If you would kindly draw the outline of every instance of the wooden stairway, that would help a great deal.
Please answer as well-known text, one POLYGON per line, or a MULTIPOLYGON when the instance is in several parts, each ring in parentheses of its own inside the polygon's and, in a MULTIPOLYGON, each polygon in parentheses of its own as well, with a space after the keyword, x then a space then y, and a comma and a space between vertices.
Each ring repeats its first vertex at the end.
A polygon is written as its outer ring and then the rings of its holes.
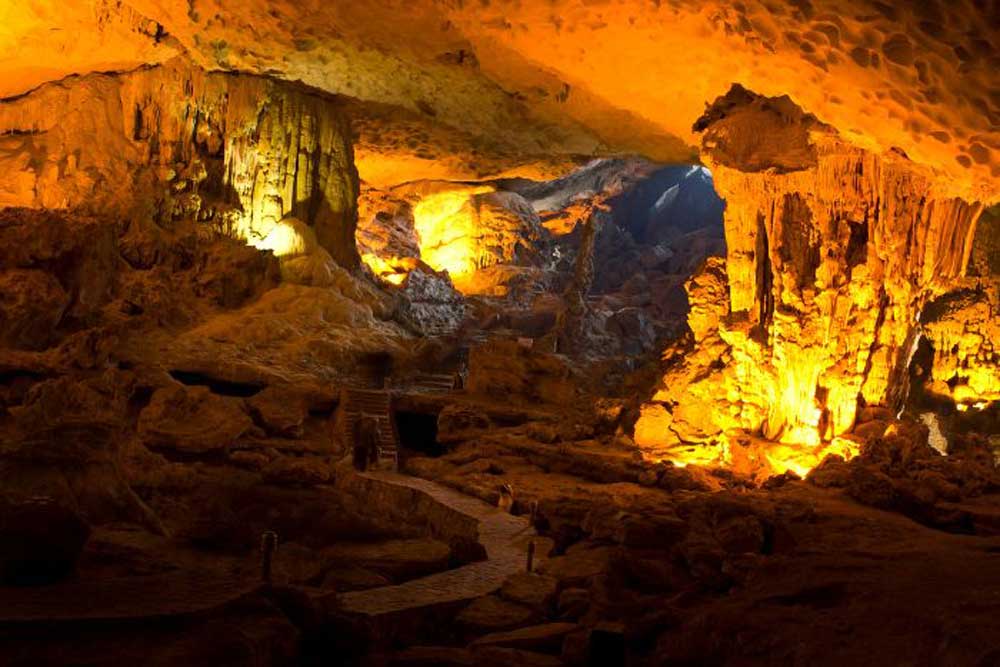
POLYGON ((396 433, 391 411, 391 397, 388 391, 349 388, 343 390, 341 400, 341 415, 339 426, 340 434, 347 446, 353 446, 356 425, 364 415, 373 417, 377 421, 379 437, 377 446, 379 468, 398 469, 398 447, 396 433))

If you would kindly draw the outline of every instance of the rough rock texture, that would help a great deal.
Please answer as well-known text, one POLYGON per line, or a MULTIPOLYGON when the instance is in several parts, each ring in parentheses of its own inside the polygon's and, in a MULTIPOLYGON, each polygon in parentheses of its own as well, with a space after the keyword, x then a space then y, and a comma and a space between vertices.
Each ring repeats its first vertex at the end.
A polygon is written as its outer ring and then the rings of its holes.
POLYGON ((928 304, 921 317, 923 333, 932 347, 933 359, 930 370, 929 389, 932 393, 948 396, 963 409, 971 405, 981 408, 992 402, 1000 401, 1000 309, 1000 278, 991 279, 970 279, 960 284, 957 289, 938 298, 928 304))
POLYGON ((515 341, 496 340, 474 348, 470 355, 467 387, 470 393, 508 400, 552 403, 569 405, 577 398, 577 389, 570 366, 564 358, 557 355, 538 351, 524 347, 515 341))
POLYGON ((158 390, 152 397, 150 404, 143 411, 139 419, 139 434, 145 444, 152 449, 168 449, 189 453, 204 453, 228 448, 235 440, 252 426, 252 421, 241 406, 239 400, 214 394, 206 387, 188 387, 178 385, 158 390))
MULTIPOLYGON (((727 262, 712 262, 688 286, 694 347, 687 359, 675 355, 662 384, 636 428, 638 444, 649 449, 676 448, 675 457, 696 456, 680 450, 688 443, 713 443, 717 449, 702 451, 704 460, 740 458, 726 436, 730 429, 740 429, 804 449, 797 455, 791 450, 775 456, 802 471, 819 461, 823 446, 852 428, 859 403, 900 408, 919 315, 930 297, 945 292, 966 271, 980 205, 939 195, 927 173, 896 152, 877 155, 853 148, 786 98, 763 98, 736 87, 709 109, 698 124, 719 191, 726 200, 727 262)), ((995 366, 990 355, 981 373, 992 378, 995 366)), ((970 337, 971 355, 980 353, 970 337)))
MULTIPOLYGON (((16 94, 64 75, 158 62, 182 50, 205 67, 275 74, 333 92, 397 107, 528 155, 590 153, 606 145, 617 151, 640 150, 657 159, 676 161, 690 155, 691 125, 709 100, 736 81, 767 95, 788 94, 860 145, 883 151, 896 145, 918 162, 939 169, 952 194, 976 198, 996 198, 998 101, 992 77, 997 69, 996 5, 992 3, 931 1, 901 5, 870 0, 751 1, 732 4, 706 0, 682 3, 626 1, 612 4, 575 0, 535 3, 357 2, 313 6, 287 2, 200 0, 194 7, 182 0, 97 0, 66 10, 51 2, 15 3, 2 15, 0 95, 16 94), (669 57, 664 57, 663 35, 670 35, 669 57)), ((420 172, 437 167, 434 153, 421 149, 421 132, 410 132, 419 148, 396 150, 392 163, 375 165, 397 183, 421 177, 420 172)), ((471 151, 458 165, 479 160, 471 151)))
POLYGON ((547 255, 547 234, 531 202, 514 191, 499 191, 488 185, 459 185, 447 182, 423 181, 384 191, 366 187, 359 202, 360 216, 358 246, 364 263, 385 283, 401 285, 409 273, 422 266, 436 272, 447 272, 451 281, 462 293, 506 296, 511 284, 522 280, 543 262, 547 255))
POLYGON ((10 409, 12 423, 4 422, 7 434, 0 449, 0 473, 5 481, 4 495, 14 498, 49 497, 62 506, 77 512, 90 523, 129 520, 157 531, 163 529, 128 485, 121 466, 121 450, 125 439, 127 403, 134 389, 134 379, 123 372, 109 371, 82 381, 66 377, 39 382, 28 389, 20 404, 10 409))
POLYGON ((149 207, 160 221, 190 215, 230 234, 281 255, 295 242, 295 235, 274 230, 284 216, 297 216, 312 226, 321 245, 346 267, 357 265, 355 242, 357 179, 347 124, 332 98, 304 87, 251 76, 210 73, 176 59, 165 65, 118 76, 97 74, 42 87, 25 96, 0 105, 0 164, 8 174, 0 185, 0 205, 57 208, 83 207, 125 215, 147 212, 149 207))

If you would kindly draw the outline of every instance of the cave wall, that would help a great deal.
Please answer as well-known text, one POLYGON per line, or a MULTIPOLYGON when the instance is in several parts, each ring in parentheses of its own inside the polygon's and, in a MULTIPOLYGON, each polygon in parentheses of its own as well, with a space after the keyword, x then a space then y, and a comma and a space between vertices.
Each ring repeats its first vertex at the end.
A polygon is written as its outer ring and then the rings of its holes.
POLYGON ((354 239, 359 178, 354 167, 350 128, 333 97, 292 84, 255 76, 207 72, 177 59, 167 64, 118 75, 95 74, 46 85, 24 96, 0 102, 0 205, 45 208, 77 208, 126 216, 150 216, 162 224, 188 215, 253 244, 264 240, 282 218, 293 215, 312 226, 321 245, 342 265, 353 268, 358 262, 354 239))
MULTIPOLYGON (((738 457, 732 434, 741 431, 800 448, 817 462, 832 441, 850 431, 860 405, 903 406, 906 369, 920 329, 920 315, 929 301, 955 289, 967 269, 981 205, 942 195, 935 189, 933 177, 898 151, 876 154, 848 145, 832 130, 784 98, 763 98, 736 87, 708 110, 698 126, 703 132, 704 157, 727 204, 725 222, 728 253, 724 266, 715 262, 688 283, 693 344, 686 358, 669 363, 660 387, 635 428, 638 442, 648 450, 708 460, 738 457)), ((976 361, 981 345, 971 345, 960 359, 976 361)), ((994 362, 983 359, 981 374, 995 376, 994 362)), ((971 321, 996 322, 987 311, 971 321)))

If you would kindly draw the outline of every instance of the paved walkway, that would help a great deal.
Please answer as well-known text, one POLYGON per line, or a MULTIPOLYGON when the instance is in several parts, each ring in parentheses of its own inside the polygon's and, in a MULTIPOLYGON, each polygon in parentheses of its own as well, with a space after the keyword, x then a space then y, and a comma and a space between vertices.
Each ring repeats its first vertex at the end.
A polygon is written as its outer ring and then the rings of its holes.
POLYGON ((370 472, 361 475, 368 480, 381 484, 405 487, 425 495, 435 502, 477 521, 479 541, 486 549, 488 560, 407 582, 403 584, 341 594, 338 599, 344 611, 372 616, 378 616, 413 609, 469 600, 496 592, 508 576, 525 568, 528 542, 535 534, 527 519, 505 513, 479 500, 427 480, 388 472, 370 472))

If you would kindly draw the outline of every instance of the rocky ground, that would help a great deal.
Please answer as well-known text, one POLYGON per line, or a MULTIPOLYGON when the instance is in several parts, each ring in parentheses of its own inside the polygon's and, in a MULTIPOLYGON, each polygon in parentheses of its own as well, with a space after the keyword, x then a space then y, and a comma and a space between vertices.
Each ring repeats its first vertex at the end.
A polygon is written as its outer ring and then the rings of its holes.
MULTIPOLYGON (((775 664, 936 664, 991 665, 997 660, 996 627, 1000 481, 993 456, 980 440, 946 458, 927 446, 925 430, 903 422, 897 435, 874 440, 849 464, 832 457, 802 481, 794 476, 772 478, 761 488, 720 471, 642 465, 628 450, 600 438, 586 441, 563 440, 557 425, 532 422, 526 426, 483 433, 437 459, 410 459, 407 470, 492 501, 501 482, 514 486, 517 511, 528 513, 553 545, 552 556, 538 568, 534 588, 546 592, 545 614, 528 622, 496 611, 490 636, 471 642, 472 656, 486 644, 531 651, 528 664, 581 664, 588 651, 607 650, 608 641, 634 665, 775 664)), ((467 652, 442 653, 441 664, 477 664, 467 652)), ((397 657, 398 664, 420 664, 421 651, 410 650, 397 657)))
MULTIPOLYGON (((624 286, 592 302, 581 336, 591 344, 576 354, 555 354, 543 344, 558 322, 559 292, 529 291, 465 299, 432 269, 415 271, 398 290, 341 269, 317 247, 279 258, 179 219, 170 225, 114 224, 99 216, 6 209, 0 216, 5 285, 0 363, 0 469, 6 481, 0 511, 0 535, 21 550, 3 550, 0 648, 11 664, 314 664, 427 665, 748 664, 996 664, 1000 547, 1000 478, 994 457, 996 410, 954 413, 937 421, 951 442, 947 458, 930 446, 919 403, 901 420, 886 410, 865 410, 853 432, 862 454, 849 462, 831 456, 807 476, 750 477, 723 469, 658 463, 628 435, 661 370, 644 359, 668 338, 671 309, 629 304, 624 286), (401 431, 403 471, 479 501, 478 515, 500 503, 504 485, 513 490, 512 512, 534 528, 498 558, 486 533, 467 533, 468 517, 446 504, 357 482, 340 429, 344 386, 369 386, 388 370, 401 381, 393 389, 395 410, 423 417, 401 431), (409 582, 429 596, 390 614, 370 615, 358 596, 409 582), (461 370, 461 390, 420 389, 419 372, 461 370), (261 585, 262 534, 278 534, 271 586, 261 585), (452 572, 474 592, 442 591, 433 577, 452 572), (443 323, 460 326, 437 339, 418 335, 443 323), (430 421, 435 429, 419 436, 404 430, 430 421), (533 544, 533 568, 527 572, 528 542, 533 544)), ((655 261, 625 279, 605 277, 602 262, 637 250, 633 239, 608 243, 598 240, 595 271, 610 286, 685 270, 655 261)), ((563 240, 568 255, 579 251, 580 235, 563 240)))

